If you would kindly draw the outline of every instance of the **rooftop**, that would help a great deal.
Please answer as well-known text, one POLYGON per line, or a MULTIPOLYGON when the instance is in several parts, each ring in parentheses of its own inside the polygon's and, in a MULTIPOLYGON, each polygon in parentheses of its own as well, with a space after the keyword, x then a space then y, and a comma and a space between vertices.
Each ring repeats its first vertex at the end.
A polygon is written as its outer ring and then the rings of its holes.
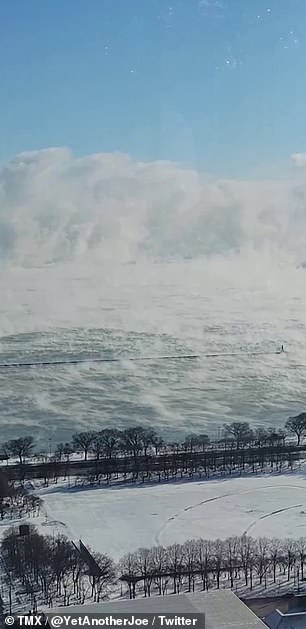
POLYGON ((268 616, 265 621, 267 625, 270 629, 305 629, 306 625, 306 611, 296 610, 298 611, 290 611, 285 614, 278 610, 276 610, 268 616))
POLYGON ((52 610, 52 614, 65 612, 89 614, 110 613, 167 613, 171 614, 186 613, 205 613, 206 629, 260 629, 266 626, 231 590, 220 590, 218 591, 190 593, 137 599, 133 600, 123 600, 97 604, 65 607, 52 610))

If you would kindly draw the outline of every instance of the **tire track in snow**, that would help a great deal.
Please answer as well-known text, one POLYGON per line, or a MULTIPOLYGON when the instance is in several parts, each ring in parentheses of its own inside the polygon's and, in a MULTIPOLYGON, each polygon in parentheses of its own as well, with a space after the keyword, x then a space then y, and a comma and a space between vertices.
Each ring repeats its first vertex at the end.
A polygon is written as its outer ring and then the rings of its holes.
POLYGON ((160 538, 162 534, 166 529, 169 525, 170 522, 173 521, 183 513, 190 510, 202 505, 206 503, 212 502, 229 496, 233 494, 224 494, 222 495, 207 499, 193 505, 187 507, 183 509, 180 513, 176 514, 168 519, 157 533, 155 536, 155 541, 159 546, 160 544, 160 538))
MULTIPOLYGON (((204 504, 212 502, 228 497, 235 497, 250 493, 261 491, 268 489, 295 488, 306 492, 306 487, 304 487, 293 485, 289 485, 267 485, 260 487, 239 492, 231 493, 231 492, 214 497, 210 498, 204 500, 189 506, 185 508, 180 512, 173 515, 174 516, 169 517, 156 534, 154 538, 157 545, 160 545, 160 540, 162 535, 169 525, 184 513, 199 507, 204 504)), ((250 527, 260 520, 265 518, 290 509, 297 508, 303 505, 294 505, 296 506, 286 507, 277 511, 266 514, 251 524, 250 527)))
POLYGON ((299 508, 303 506, 302 504, 298 504, 300 505, 296 505, 280 509, 274 511, 264 515, 253 521, 242 534, 243 535, 247 535, 251 528, 257 524, 260 521, 278 514, 284 512, 294 509, 299 508))

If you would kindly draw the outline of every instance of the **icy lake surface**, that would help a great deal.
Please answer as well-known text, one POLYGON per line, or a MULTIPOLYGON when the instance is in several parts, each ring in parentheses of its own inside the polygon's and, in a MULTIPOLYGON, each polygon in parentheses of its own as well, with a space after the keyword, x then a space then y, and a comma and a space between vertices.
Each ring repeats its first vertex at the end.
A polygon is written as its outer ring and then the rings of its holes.
POLYGON ((0 362, 29 362, 93 357, 120 358, 120 362, 87 364, 25 369, 0 369, 0 425, 3 440, 21 434, 33 434, 46 449, 51 438, 52 443, 70 439, 75 430, 113 426, 122 427, 140 422, 144 425, 153 425, 166 436, 196 430, 217 434, 217 428, 226 421, 247 420, 254 424, 282 425, 289 415, 305 410, 306 368, 306 271, 291 265, 274 264, 273 260, 250 256, 245 260, 186 261, 150 264, 120 264, 103 267, 83 265, 55 265, 43 268, 1 270, 0 278, 1 297, 0 312, 0 362), (140 363, 124 360, 129 357, 191 354, 200 354, 200 359, 172 360, 140 363), (210 353, 229 354, 212 358, 204 356, 210 353), (286 347, 283 355, 276 354, 282 343, 286 347))

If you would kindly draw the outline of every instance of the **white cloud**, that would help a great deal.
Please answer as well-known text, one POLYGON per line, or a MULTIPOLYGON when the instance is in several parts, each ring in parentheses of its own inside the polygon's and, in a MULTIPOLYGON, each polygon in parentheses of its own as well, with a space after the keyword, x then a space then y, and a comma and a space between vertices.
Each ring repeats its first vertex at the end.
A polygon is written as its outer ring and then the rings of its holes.
POLYGON ((295 166, 299 168, 305 168, 306 166, 306 153, 296 153, 291 156, 291 158, 293 161, 295 166))
POLYGON ((127 261, 142 256, 164 257, 175 256, 223 255, 247 249, 263 251, 269 249, 305 258, 306 246, 306 184, 302 173, 281 181, 252 181, 222 180, 167 162, 142 163, 122 154, 98 154, 76 159, 65 147, 20 154, 0 171, 0 256, 8 262, 25 265, 39 265, 54 261, 111 259, 127 261))

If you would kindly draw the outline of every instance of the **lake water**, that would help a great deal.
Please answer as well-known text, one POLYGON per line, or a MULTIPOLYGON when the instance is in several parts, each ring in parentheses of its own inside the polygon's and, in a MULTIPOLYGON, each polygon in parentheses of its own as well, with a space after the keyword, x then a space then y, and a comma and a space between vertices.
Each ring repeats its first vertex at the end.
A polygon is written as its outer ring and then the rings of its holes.
POLYGON ((136 423, 154 426, 166 436, 178 436, 187 431, 207 431, 213 436, 224 422, 246 420, 253 424, 282 425, 289 415, 306 410, 306 271, 288 262, 281 264, 275 258, 253 255, 237 258, 155 263, 141 262, 125 265, 55 265, 33 269, 3 268, 0 275, 1 298, 0 309, 0 362, 25 362, 93 357, 120 358, 120 362, 38 367, 27 369, 0 369, 0 424, 2 440, 22 434, 33 434, 46 449, 50 438, 53 443, 70 439, 73 431, 110 426, 124 427, 136 423), (191 354, 200 354, 199 360, 128 362, 129 357, 191 354), (234 354, 208 358, 209 353, 234 354), (285 347, 285 354, 276 355, 282 343, 285 347))

